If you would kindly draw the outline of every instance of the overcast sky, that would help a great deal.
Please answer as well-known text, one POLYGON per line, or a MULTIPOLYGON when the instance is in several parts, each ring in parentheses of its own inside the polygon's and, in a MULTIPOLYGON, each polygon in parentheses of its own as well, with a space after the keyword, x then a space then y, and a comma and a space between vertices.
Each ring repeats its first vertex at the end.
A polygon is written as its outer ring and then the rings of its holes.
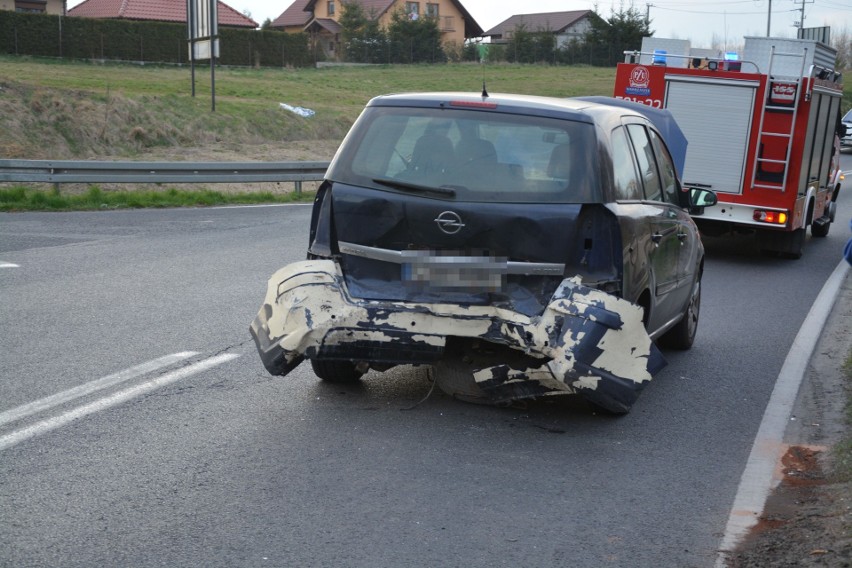
MULTIPOLYGON (((708 47, 715 38, 722 44, 739 45, 745 35, 766 35, 768 10, 771 3, 771 35, 795 38, 794 23, 800 20, 803 0, 648 0, 632 3, 642 14, 650 9, 651 27, 657 37, 690 39, 693 47, 708 47)), ((487 30, 514 14, 594 9, 596 2, 589 0, 534 0, 527 2, 512 0, 460 0, 482 29, 487 30)), ((807 0, 805 4, 805 27, 831 26, 835 34, 845 28, 852 33, 852 0, 807 0)), ((274 20, 291 4, 293 0, 224 0, 227 4, 241 12, 247 13, 260 24, 267 18, 274 20)), ((597 1, 600 14, 608 18, 613 6, 619 7, 620 1, 597 1)), ((69 9, 81 1, 72 0, 68 2, 69 9)))

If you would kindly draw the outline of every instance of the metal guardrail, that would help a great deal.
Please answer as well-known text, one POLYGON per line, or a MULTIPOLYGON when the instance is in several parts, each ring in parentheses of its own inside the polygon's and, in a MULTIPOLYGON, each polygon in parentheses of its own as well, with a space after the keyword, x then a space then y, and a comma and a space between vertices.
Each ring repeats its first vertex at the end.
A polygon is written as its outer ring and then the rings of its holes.
POLYGON ((0 182, 51 183, 57 185, 63 183, 227 183, 296 182, 296 190, 301 191, 301 181, 322 181, 330 162, 160 162, 19 160, 0 159, 0 182))

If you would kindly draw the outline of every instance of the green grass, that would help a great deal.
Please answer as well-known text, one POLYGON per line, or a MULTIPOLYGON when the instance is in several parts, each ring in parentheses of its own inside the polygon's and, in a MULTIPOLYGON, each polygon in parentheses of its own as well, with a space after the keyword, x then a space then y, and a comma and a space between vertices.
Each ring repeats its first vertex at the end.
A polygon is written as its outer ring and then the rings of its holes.
MULTIPOLYGON (((51 159, 136 158, 156 149, 171 148, 178 157, 182 148, 222 145, 244 149, 249 156, 253 144, 285 145, 291 142, 322 140, 340 141, 370 98, 385 93, 420 91, 480 91, 484 80, 490 93, 501 92, 555 96, 612 95, 615 68, 500 64, 388 65, 307 69, 263 68, 217 68, 216 73, 216 111, 211 113, 210 70, 201 65, 196 71, 196 98, 192 98, 189 67, 60 61, 28 57, 0 56, 0 158, 51 159), (315 117, 303 118, 278 108, 281 102, 315 109, 315 117)), ((26 197, 11 201, 14 190, 0 202, 5 211, 27 207, 43 209, 66 207, 89 208, 103 205, 74 196, 43 195, 29 189, 26 197)), ((186 203, 175 203, 175 199, 152 192, 142 201, 156 207, 205 204, 198 192, 187 192, 186 203)), ((102 192, 114 200, 105 207, 132 207, 137 200, 121 193, 102 192)), ((852 108, 852 81, 847 81, 842 108, 852 108)), ((229 203, 246 196, 222 196, 218 203, 229 203)))
POLYGON ((77 195, 63 195, 56 191, 42 191, 21 186, 0 190, 0 211, 63 211, 105 209, 187 207, 193 207, 240 204, 284 203, 311 202, 315 196, 313 192, 274 194, 270 192, 227 194, 212 190, 186 191, 173 188, 163 191, 105 192, 96 186, 91 186, 85 193, 77 195))
MULTIPOLYGON (((484 79, 490 91, 561 96, 612 94, 614 68, 564 67, 521 65, 448 64, 444 65, 396 65, 360 67, 330 67, 318 69, 238 68, 217 68, 216 73, 217 111, 224 115, 245 116, 270 108, 276 111, 279 101, 308 107, 335 118, 353 120, 371 97, 392 92, 428 90, 449 90, 480 91, 484 79)), ((122 64, 100 64, 60 62, 32 58, 0 56, 0 77, 18 77, 31 86, 82 91, 103 99, 109 93, 137 98, 171 96, 192 99, 189 67, 142 66, 122 64)), ((210 73, 201 66, 196 71, 196 107, 200 110, 210 109, 210 73)))
MULTIPOLYGON (((483 65, 473 64, 328 67, 318 69, 250 68, 216 68, 216 112, 211 112, 210 73, 203 65, 196 70, 196 98, 192 98, 189 67, 72 62, 28 57, 0 56, 0 158, 49 159, 137 158, 157 149, 172 148, 178 160, 183 148, 221 146, 241 149, 250 157, 252 144, 283 145, 319 140, 340 142, 369 99, 385 93, 419 91, 480 91, 484 80, 489 91, 560 96, 611 94, 615 70, 585 67, 555 67, 532 65, 483 65), (315 117, 302 118, 279 108, 281 102, 315 109, 315 117)), ((155 192, 111 192, 91 190, 81 196, 66 196, 15 187, 0 195, 0 210, 46 210, 127 207, 169 207, 285 200, 268 194, 226 195, 213 192, 177 191, 182 197, 155 192)))

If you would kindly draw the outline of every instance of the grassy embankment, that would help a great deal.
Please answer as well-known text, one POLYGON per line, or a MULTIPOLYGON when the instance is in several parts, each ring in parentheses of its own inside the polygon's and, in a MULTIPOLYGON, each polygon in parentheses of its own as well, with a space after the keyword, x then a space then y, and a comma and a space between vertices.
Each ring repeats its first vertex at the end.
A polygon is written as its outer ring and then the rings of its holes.
MULTIPOLYGON (((233 68, 216 70, 216 112, 211 112, 209 67, 196 69, 196 97, 192 99, 189 68, 60 62, 28 58, 0 57, 0 158, 41 159, 106 159, 199 160, 198 156, 216 156, 210 161, 291 160, 327 160, 369 98, 383 93, 434 90, 480 91, 484 79, 489 91, 560 96, 611 94, 615 70, 583 67, 444 65, 337 67, 318 69, 261 69, 233 68), (278 108, 282 102, 316 110, 314 118, 303 118, 278 108)), ((248 184, 235 192, 222 192, 213 184, 205 187, 190 186, 123 188, 87 187, 13 187, 0 190, 0 210, 90 209, 95 208, 198 205, 287 201, 296 198, 290 188, 265 191, 248 184)))

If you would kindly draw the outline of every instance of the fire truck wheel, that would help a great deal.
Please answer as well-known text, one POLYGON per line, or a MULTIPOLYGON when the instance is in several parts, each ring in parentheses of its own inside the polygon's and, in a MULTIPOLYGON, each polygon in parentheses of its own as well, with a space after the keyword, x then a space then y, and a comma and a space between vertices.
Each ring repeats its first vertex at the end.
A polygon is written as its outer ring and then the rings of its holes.
POLYGON ((825 222, 824 224, 812 223, 811 226, 811 236, 818 238, 826 237, 829 233, 831 222, 825 222))
POLYGON ((766 230, 757 232, 758 243, 763 253, 773 256, 790 259, 799 259, 802 255, 802 250, 806 236, 804 228, 800 228, 793 231, 787 232, 779 232, 766 230))
POLYGON ((685 350, 690 349, 693 344, 696 334, 700 312, 701 292, 701 281, 700 277, 695 282, 691 298, 680 321, 672 328, 660 337, 660 345, 664 347, 681 350, 685 350))
POLYGON ((782 257, 790 259, 800 259, 802 255, 802 249, 804 244, 806 233, 805 228, 800 228, 785 234, 789 237, 786 240, 787 248, 781 251, 782 257))

